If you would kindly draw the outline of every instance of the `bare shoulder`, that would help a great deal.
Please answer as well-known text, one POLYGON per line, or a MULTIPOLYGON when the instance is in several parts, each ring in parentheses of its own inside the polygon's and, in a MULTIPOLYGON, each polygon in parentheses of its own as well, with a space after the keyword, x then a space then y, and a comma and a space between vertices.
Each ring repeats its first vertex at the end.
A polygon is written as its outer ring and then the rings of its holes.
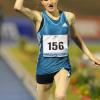
POLYGON ((76 20, 75 15, 75 14, 71 12, 68 12, 64 11, 64 13, 66 17, 66 18, 71 26, 73 24, 75 23, 75 18, 76 20))

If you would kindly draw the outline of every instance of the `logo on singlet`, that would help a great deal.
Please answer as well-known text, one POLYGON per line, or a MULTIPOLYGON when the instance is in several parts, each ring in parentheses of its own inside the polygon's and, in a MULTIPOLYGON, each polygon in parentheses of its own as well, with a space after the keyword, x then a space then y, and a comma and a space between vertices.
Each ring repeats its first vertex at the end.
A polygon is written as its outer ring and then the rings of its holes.
POLYGON ((63 27, 67 27, 68 26, 65 22, 62 26, 63 27))

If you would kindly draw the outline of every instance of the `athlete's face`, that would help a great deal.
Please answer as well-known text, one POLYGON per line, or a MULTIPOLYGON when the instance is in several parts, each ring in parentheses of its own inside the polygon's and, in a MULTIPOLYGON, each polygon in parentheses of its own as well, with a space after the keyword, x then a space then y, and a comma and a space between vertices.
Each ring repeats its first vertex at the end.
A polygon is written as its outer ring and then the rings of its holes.
POLYGON ((48 12, 52 12, 56 10, 57 10, 57 8, 58 0, 41 0, 41 3, 48 12))

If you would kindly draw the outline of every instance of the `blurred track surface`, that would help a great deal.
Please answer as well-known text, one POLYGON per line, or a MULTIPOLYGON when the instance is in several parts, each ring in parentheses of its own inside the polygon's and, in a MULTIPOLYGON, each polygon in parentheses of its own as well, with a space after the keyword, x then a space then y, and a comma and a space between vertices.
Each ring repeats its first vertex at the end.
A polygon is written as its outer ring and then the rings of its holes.
POLYGON ((6 63, 1 57, 0 60, 0 100, 35 100, 30 94, 27 90, 22 83, 20 79, 18 79, 16 75, 14 73, 9 67, 6 63))

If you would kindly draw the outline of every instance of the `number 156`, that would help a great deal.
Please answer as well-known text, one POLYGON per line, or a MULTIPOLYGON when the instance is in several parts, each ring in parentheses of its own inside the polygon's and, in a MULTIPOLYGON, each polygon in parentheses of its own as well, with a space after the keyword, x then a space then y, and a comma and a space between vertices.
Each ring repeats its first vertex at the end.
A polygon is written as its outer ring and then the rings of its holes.
POLYGON ((50 42, 48 44, 49 46, 49 50, 59 50, 57 49, 62 50, 64 49, 63 42, 50 42))

